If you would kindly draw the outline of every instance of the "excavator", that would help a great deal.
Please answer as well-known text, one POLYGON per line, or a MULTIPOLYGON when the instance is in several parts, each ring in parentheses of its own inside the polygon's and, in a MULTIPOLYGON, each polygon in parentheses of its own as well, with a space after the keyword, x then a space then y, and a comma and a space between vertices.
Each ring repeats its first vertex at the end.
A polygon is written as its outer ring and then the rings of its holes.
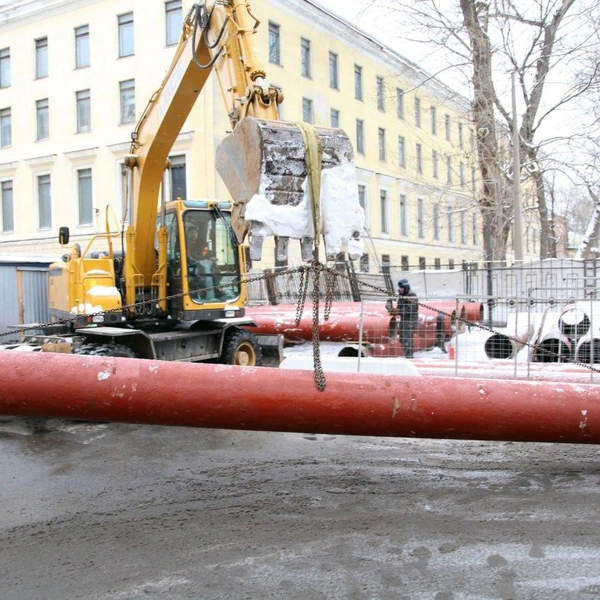
MULTIPOLYGON (((284 100, 282 90, 265 85, 265 71, 258 58, 253 40, 259 24, 246 0, 207 0, 192 7, 184 20, 181 37, 172 62, 158 90, 152 96, 131 135, 130 151, 125 160, 127 171, 127 221, 116 234, 107 208, 105 232, 95 235, 83 250, 77 243, 49 271, 49 308, 51 321, 71 331, 67 350, 74 353, 196 362, 202 361, 254 366, 262 364, 261 339, 243 327, 254 323, 244 314, 248 299, 246 240, 252 260, 260 260, 265 237, 274 235, 278 259, 286 256, 290 237, 300 241, 303 261, 318 259, 319 239, 323 239, 327 258, 344 249, 354 258, 360 255, 364 214, 358 200, 351 143, 344 131, 279 120, 278 105, 284 100), (216 167, 232 199, 165 199, 169 153, 194 104, 211 74, 215 72, 232 130, 217 148, 216 167)), ((69 243, 69 229, 61 226, 58 240, 63 246, 69 243)))

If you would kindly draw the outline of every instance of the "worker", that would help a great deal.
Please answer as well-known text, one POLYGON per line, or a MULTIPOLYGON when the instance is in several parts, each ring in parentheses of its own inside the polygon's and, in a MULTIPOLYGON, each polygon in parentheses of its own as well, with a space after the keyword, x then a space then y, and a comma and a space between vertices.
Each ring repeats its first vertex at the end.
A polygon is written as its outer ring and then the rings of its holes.
POLYGON ((409 359, 413 358, 414 335, 418 322, 418 300, 415 293, 411 292, 411 288, 407 279, 401 279, 398 283, 398 292, 397 313, 400 318, 399 329, 399 338, 403 348, 405 357, 409 359))
POLYGON ((199 298, 206 300, 216 300, 215 280, 214 275, 216 267, 216 263, 213 252, 211 252, 206 240, 201 238, 199 230, 195 224, 188 227, 186 231, 187 252, 188 260, 188 271, 190 278, 190 285, 194 287, 199 286, 203 288, 208 288, 199 291, 199 298))

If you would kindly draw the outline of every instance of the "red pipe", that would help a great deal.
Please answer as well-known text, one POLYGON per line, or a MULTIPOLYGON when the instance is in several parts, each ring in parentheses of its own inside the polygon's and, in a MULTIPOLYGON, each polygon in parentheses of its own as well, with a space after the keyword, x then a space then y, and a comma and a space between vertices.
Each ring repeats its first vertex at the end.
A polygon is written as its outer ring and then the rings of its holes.
POLYGON ((325 392, 318 392, 311 371, 269 369, 118 358, 90 357, 60 354, 3 352, 1 357, 0 394, 0 414, 39 417, 249 430, 325 433, 329 434, 598 444, 600 440, 600 386, 563 383, 550 391, 547 383, 409 376, 372 375, 349 373, 328 373, 325 392))

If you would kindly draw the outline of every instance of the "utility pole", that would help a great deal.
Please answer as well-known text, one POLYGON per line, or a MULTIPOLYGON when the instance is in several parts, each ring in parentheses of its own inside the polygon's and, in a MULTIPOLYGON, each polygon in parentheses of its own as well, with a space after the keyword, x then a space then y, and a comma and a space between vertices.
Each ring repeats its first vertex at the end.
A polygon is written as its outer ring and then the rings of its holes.
POLYGON ((520 139, 517 121, 516 89, 515 84, 515 72, 512 73, 512 101, 513 123, 513 209, 514 213, 513 220, 513 248, 515 261, 523 261, 523 237, 522 214, 522 207, 520 189, 520 172, 521 168, 520 161, 520 139))

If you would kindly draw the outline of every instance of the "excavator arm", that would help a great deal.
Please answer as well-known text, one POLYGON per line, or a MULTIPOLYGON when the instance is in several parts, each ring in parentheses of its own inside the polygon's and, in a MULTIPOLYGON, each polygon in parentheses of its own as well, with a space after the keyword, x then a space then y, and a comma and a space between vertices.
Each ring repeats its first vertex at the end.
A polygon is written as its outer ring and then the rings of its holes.
POLYGON ((217 149, 217 168, 233 199, 232 224, 240 242, 249 234, 252 259, 260 259, 262 240, 269 235, 281 238, 279 254, 284 256, 287 237, 298 238, 304 241, 304 256, 308 259, 313 240, 324 234, 328 255, 335 254, 345 242, 353 256, 360 254, 363 213, 358 201, 351 144, 344 132, 338 129, 312 128, 308 135, 295 124, 279 120, 277 106, 283 99, 282 91, 264 85, 265 73, 254 45, 254 38, 259 22, 252 14, 250 6, 245 0, 215 0, 212 4, 205 2, 193 5, 184 22, 181 37, 172 62, 160 86, 151 98, 132 134, 131 150, 126 162, 131 169, 131 213, 125 271, 128 279, 137 278, 138 286, 150 286, 156 277, 156 258, 154 241, 159 194, 168 155, 188 115, 212 72, 216 72, 224 103, 233 131, 217 149), (316 147, 316 152, 307 152, 307 146, 316 147), (323 218, 314 219, 316 209, 323 218))

